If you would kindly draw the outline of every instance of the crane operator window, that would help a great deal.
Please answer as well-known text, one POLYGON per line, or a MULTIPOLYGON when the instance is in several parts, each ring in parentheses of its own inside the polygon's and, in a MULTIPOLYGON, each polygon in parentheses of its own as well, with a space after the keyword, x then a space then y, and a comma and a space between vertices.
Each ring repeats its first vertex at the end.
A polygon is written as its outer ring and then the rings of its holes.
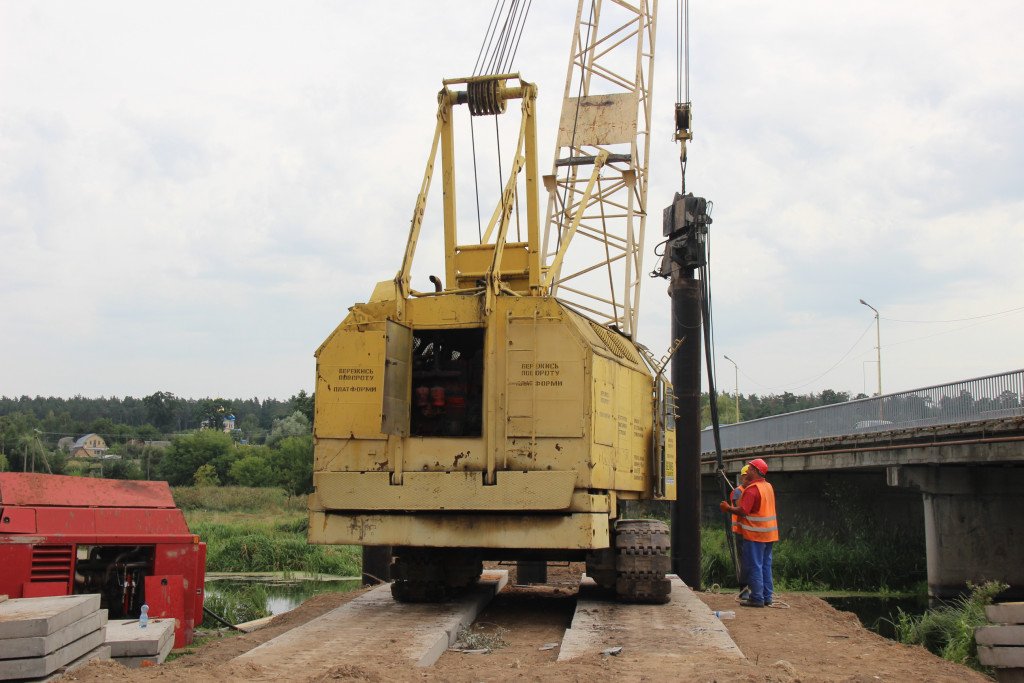
POLYGON ((483 354, 484 330, 477 328, 450 330, 414 330, 412 358, 412 385, 410 431, 411 436, 480 437, 481 433, 483 406, 483 354))

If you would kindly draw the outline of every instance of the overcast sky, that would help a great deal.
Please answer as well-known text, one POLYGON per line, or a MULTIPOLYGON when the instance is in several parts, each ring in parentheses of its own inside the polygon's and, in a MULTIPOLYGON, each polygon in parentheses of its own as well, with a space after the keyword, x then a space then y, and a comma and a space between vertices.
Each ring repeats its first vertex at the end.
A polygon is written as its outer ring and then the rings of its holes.
MULTIPOLYGON (((366 301, 375 282, 395 276, 433 131, 436 93, 443 77, 469 75, 490 16, 491 3, 442 1, 344 2, 0 2, 0 395, 146 395, 159 390, 186 396, 286 396, 314 386, 314 351, 356 301, 366 301)), ((863 298, 881 311, 883 389, 887 392, 1021 368, 1024 333, 1024 54, 1020 41, 1024 4, 1014 1, 939 2, 695 0, 691 4, 691 92, 695 113, 687 188, 714 201, 712 272, 720 388, 732 391, 733 369, 722 353, 740 363, 740 392, 873 391, 876 383, 874 314, 857 300, 863 298)), ((542 169, 549 168, 575 6, 570 0, 534 2, 515 67, 539 86, 542 169)), ((680 184, 676 149, 670 138, 675 90, 673 3, 663 1, 658 38, 651 176, 647 266, 660 235, 660 213, 680 184)), ((665 282, 646 281, 638 338, 659 353, 670 343, 665 282)), ((420 251, 429 264, 440 255, 439 230, 428 224, 420 251)))

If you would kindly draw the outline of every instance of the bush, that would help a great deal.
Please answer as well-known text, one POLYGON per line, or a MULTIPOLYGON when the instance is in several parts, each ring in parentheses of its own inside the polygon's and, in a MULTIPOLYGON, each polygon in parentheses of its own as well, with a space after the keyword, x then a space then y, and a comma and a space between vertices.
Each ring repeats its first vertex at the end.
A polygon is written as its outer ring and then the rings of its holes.
POLYGON ((977 646, 974 639, 974 630, 987 624, 984 610, 985 606, 992 603, 993 599, 1009 587, 1001 582, 990 581, 979 585, 968 583, 971 593, 917 617, 898 610, 895 626, 897 639, 902 643, 923 645, 931 652, 953 662, 964 664, 981 671, 986 670, 977 659, 977 646))
POLYGON ((158 469, 160 476, 173 485, 183 485, 192 483, 195 475, 202 465, 213 465, 219 481, 226 481, 228 474, 228 470, 237 453, 230 435, 215 430, 202 430, 181 436, 175 437, 167 451, 160 461, 158 469))

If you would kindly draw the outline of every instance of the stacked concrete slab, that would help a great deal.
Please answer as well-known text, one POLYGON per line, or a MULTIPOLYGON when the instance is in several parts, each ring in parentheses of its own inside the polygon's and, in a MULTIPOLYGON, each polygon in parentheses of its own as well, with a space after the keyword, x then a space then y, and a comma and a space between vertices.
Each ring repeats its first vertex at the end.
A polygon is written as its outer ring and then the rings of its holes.
POLYGON ((986 608, 986 616, 993 625, 980 628, 975 631, 975 638, 978 648, 978 659, 983 664, 995 668, 997 680, 1003 683, 1024 683, 1024 601, 991 605, 986 608))
POLYGON ((108 623, 105 644, 111 648, 111 657, 116 661, 132 668, 155 665, 163 662, 173 648, 175 619, 151 619, 145 628, 140 627, 139 619, 134 620, 113 620, 108 623))
POLYGON ((92 659, 109 657, 109 649, 104 646, 107 611, 100 609, 100 595, 81 595, 0 600, 0 680, 47 680, 52 676, 61 674, 92 659))

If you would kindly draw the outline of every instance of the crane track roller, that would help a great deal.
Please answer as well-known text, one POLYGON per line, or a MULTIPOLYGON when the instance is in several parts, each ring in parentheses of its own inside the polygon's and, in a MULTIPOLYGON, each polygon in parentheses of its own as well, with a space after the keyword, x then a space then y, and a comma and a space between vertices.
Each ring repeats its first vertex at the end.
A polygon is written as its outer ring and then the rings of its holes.
POLYGON ((495 115, 505 113, 507 101, 501 96, 501 90, 505 84, 504 79, 487 78, 485 79, 475 79, 467 81, 467 97, 469 109, 472 116, 495 115))
POLYGON ((620 520, 615 524, 616 572, 615 591, 618 599, 625 602, 652 603, 666 603, 670 601, 671 584, 666 575, 671 570, 670 543, 670 530, 666 524, 653 520, 620 520))

